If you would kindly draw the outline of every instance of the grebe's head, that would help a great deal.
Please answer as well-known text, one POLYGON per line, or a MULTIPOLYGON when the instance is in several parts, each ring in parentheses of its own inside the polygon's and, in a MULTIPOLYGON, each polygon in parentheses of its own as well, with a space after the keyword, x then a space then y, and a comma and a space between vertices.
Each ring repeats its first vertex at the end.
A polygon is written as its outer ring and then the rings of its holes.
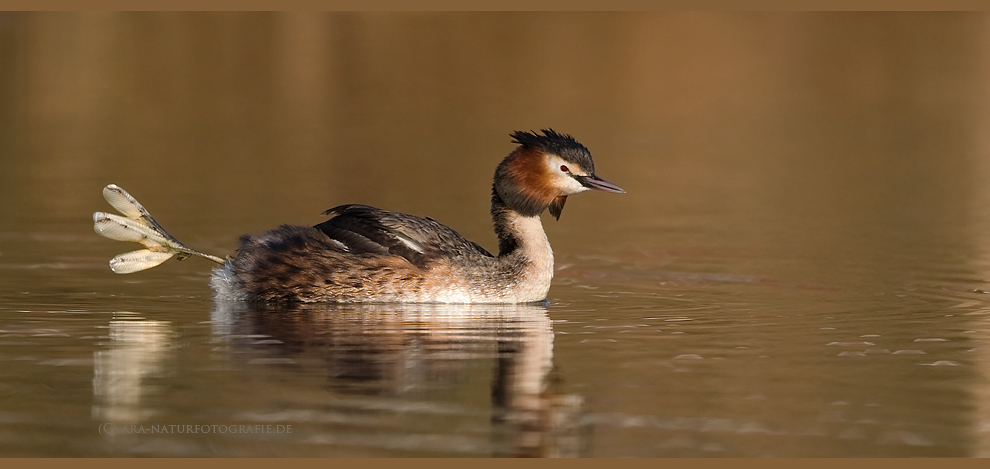
POLYGON ((507 206, 526 216, 537 216, 546 208, 558 220, 568 195, 592 189, 616 193, 625 193, 621 188, 596 176, 594 165, 590 151, 570 136, 557 133, 545 128, 541 133, 517 131, 512 134, 513 142, 520 144, 497 168, 494 180, 494 190, 507 206))

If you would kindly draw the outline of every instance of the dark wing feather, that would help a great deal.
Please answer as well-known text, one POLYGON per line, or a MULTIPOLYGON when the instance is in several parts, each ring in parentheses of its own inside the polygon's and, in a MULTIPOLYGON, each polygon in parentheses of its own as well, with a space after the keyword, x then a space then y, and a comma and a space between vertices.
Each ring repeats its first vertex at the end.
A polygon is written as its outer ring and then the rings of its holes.
POLYGON ((465 255, 482 255, 492 257, 490 253, 480 246, 464 238, 452 229, 431 219, 389 211, 363 205, 352 204, 339 206, 323 212, 331 219, 314 226, 331 238, 346 246, 349 252, 362 253, 390 254, 403 257, 417 267, 425 268, 431 259, 439 258, 448 258, 465 255))

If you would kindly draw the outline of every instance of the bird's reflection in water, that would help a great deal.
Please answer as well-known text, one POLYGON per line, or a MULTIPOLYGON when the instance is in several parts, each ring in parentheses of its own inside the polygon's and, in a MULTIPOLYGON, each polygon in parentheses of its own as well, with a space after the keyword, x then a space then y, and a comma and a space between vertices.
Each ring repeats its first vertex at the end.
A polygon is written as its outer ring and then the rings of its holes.
POLYGON ((92 409, 93 419, 104 422, 134 423, 153 416, 155 412, 141 400, 148 395, 156 392, 154 385, 147 382, 148 378, 157 378, 166 374, 166 364, 175 334, 169 322, 144 319, 130 313, 116 313, 108 325, 109 345, 107 349, 94 352, 94 366, 93 383, 94 403, 92 409))
POLYGON ((391 396, 439 386, 456 386, 467 361, 490 359, 494 368, 491 378, 492 446, 494 455, 544 457, 579 456, 584 452, 579 424, 581 397, 561 393, 561 378, 552 368, 553 331, 546 307, 538 305, 329 305, 324 304, 264 305, 218 302, 212 314, 215 334, 233 341, 239 347, 270 348, 283 355, 317 355, 326 362, 328 386, 334 393, 391 396))

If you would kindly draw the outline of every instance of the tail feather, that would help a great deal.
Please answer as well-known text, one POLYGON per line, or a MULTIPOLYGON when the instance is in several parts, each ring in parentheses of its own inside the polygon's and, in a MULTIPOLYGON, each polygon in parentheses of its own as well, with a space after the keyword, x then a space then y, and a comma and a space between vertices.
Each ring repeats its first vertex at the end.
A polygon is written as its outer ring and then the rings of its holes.
POLYGON ((173 257, 181 259, 191 256, 199 256, 221 264, 225 263, 224 259, 194 250, 185 245, 169 234, 165 230, 135 198, 118 186, 111 184, 104 188, 103 194, 107 201, 124 216, 101 212, 93 213, 94 230, 99 234, 108 238, 121 241, 137 242, 148 248, 118 255, 110 261, 110 267, 116 273, 124 274, 148 269, 156 266, 173 257))

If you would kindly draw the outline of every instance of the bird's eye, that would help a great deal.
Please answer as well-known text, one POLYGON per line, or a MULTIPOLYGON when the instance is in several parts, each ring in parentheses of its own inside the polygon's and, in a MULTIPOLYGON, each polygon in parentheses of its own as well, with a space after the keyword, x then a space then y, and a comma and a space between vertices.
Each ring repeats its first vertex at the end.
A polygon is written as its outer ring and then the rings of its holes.
POLYGON ((561 165, 560 168, 561 171, 566 173, 570 171, 566 165, 561 165))

